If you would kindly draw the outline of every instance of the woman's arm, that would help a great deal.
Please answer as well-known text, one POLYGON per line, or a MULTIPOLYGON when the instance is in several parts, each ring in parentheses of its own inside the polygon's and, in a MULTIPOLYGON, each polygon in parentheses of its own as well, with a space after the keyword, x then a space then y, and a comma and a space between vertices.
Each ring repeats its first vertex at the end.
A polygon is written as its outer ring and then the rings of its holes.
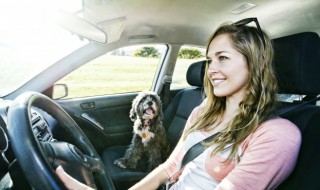
POLYGON ((278 118, 278 119, 269 120, 260 126, 247 142, 247 146, 242 147, 244 151, 239 163, 235 167, 221 182, 218 186, 216 190, 231 190, 238 189, 236 190, 255 189, 274 189, 289 176, 294 168, 297 159, 301 141, 301 135, 299 129, 292 123, 287 120, 278 118))
MULTIPOLYGON (((168 175, 162 166, 161 164, 159 167, 154 170, 137 184, 130 188, 130 190, 137 190, 142 189, 140 190, 156 189, 167 179, 169 178, 168 175)), ((67 189, 72 190, 93 190, 93 189, 78 181, 66 173, 60 165, 55 171, 57 175, 61 180, 63 182, 67 189)))
POLYGON ((128 190, 152 190, 156 189, 165 181, 169 178, 169 177, 163 166, 164 165, 161 165, 155 169, 150 173, 143 179, 128 190))

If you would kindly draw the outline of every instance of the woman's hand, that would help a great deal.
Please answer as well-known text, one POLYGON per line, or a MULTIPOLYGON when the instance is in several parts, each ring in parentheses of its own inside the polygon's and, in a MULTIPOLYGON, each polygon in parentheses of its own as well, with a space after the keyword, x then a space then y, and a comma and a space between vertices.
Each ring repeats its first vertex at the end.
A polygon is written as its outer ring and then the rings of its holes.
POLYGON ((162 165, 160 165, 139 182, 129 189, 130 190, 153 190, 158 188, 163 182, 169 178, 168 174, 165 171, 162 165))
POLYGON ((93 190, 92 188, 85 185, 75 179, 66 173, 61 166, 58 166, 55 171, 55 172, 57 175, 61 180, 64 184, 67 189, 72 190, 93 190))

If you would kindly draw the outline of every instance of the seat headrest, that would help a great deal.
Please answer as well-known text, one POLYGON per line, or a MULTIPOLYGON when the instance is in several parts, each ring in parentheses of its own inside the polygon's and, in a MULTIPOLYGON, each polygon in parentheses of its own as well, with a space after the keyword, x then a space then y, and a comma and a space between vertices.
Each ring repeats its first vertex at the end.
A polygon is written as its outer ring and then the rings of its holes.
POLYGON ((273 41, 275 53, 274 58, 274 63, 276 74, 278 79, 279 87, 279 92, 286 94, 293 94, 308 95, 312 96, 320 94, 320 73, 319 75, 320 67, 320 39, 318 34, 310 32, 301 33, 274 39, 273 41))
POLYGON ((201 61, 197 62, 191 64, 188 69, 187 72, 186 76, 188 84, 192 86, 202 87, 203 85, 203 79, 205 71, 205 68, 206 60, 201 61))

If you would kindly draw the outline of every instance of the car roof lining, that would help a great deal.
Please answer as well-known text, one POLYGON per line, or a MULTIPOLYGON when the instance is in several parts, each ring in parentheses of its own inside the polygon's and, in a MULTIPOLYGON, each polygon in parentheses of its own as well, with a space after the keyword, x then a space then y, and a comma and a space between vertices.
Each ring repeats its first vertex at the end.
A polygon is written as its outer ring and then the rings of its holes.
POLYGON ((149 2, 144 0, 127 1, 123 0, 112 1, 106 0, 92 0, 90 1, 85 1, 83 12, 84 17, 93 23, 97 23, 114 19, 120 16, 125 17, 130 24, 126 25, 124 31, 124 37, 128 38, 129 36, 140 35, 153 35, 157 36, 154 42, 187 43, 197 45, 205 45, 209 36, 217 26, 226 21, 230 21, 234 22, 243 18, 250 17, 257 17, 263 29, 269 34, 271 38, 275 38, 300 32, 309 31, 320 33, 320 25, 318 21, 320 18, 320 4, 318 0, 310 0, 302 2, 299 0, 293 0, 289 1, 285 0, 255 1, 256 7, 240 14, 233 14, 229 12, 238 7, 243 3, 236 0, 224 1, 195 1, 191 0, 177 1, 166 0, 149 2))

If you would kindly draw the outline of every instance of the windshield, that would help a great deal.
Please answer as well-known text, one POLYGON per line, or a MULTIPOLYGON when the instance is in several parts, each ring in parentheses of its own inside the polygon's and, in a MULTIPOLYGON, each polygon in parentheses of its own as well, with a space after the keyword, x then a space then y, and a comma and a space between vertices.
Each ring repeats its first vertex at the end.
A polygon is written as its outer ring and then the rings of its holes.
POLYGON ((2 0, 0 3, 0 98, 15 90, 42 71, 62 58, 77 49, 85 45, 89 41, 81 41, 78 37, 63 29, 53 22, 53 19, 50 13, 53 12, 48 8, 52 8, 52 4, 48 3, 50 1, 31 0, 2 0))

